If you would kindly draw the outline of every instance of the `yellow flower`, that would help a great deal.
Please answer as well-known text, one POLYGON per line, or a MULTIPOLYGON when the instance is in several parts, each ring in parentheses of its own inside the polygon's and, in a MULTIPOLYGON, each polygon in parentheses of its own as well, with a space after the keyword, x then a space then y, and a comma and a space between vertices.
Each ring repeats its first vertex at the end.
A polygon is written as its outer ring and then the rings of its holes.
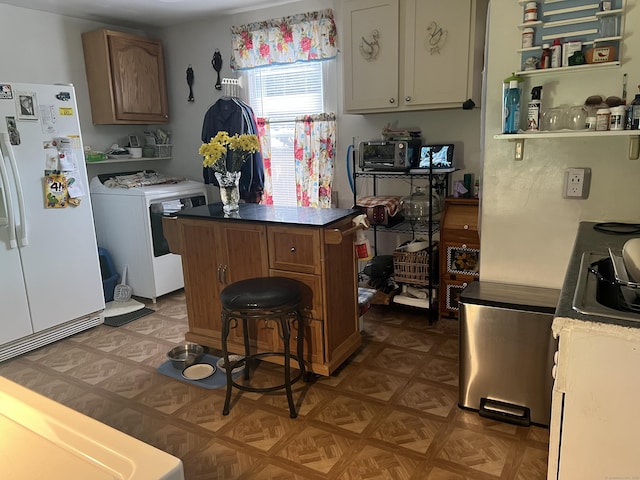
POLYGON ((231 136, 225 131, 220 131, 211 139, 209 143, 202 144, 199 149, 199 154, 203 156, 203 165, 211 168, 215 171, 222 173, 229 171, 236 172, 240 170, 244 162, 250 154, 258 152, 260 148, 257 136, 248 134, 235 135, 231 136))
POLYGON ((259 145, 258 141, 257 136, 253 135, 246 135, 248 134, 238 135, 237 134, 229 139, 229 149, 239 151, 250 153, 256 153, 259 149, 259 145))

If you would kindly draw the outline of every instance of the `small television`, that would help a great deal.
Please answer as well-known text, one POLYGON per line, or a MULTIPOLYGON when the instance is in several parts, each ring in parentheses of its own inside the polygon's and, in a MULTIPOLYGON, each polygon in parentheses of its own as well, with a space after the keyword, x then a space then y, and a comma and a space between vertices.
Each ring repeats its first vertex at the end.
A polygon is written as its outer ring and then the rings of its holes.
POLYGON ((439 144, 437 145, 425 145, 421 147, 421 149, 417 165, 412 166, 411 173, 428 173, 430 169, 433 173, 447 173, 455 171, 453 160, 454 144, 439 144))

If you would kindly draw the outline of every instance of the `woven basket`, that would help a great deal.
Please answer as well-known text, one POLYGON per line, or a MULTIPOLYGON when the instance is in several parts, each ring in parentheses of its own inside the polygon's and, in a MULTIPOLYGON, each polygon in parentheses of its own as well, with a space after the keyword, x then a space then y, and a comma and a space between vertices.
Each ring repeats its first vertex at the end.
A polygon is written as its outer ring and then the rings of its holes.
MULTIPOLYGON (((430 259, 429 250, 424 250, 416 253, 401 251, 394 251, 393 255, 394 273, 394 281, 401 283, 407 283, 417 285, 427 285, 429 282, 430 268, 429 257, 430 259)), ((437 260, 437 252, 433 251, 433 258, 437 260)))
POLYGON ((172 154, 172 145, 170 144, 155 144, 153 146, 155 150, 155 157, 170 157, 172 154))

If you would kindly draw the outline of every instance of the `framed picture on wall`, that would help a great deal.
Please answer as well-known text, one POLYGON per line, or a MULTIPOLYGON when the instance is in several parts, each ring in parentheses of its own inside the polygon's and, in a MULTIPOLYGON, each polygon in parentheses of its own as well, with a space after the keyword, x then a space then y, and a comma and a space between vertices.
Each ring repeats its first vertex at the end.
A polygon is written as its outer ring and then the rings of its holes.
POLYGON ((39 109, 35 92, 19 92, 15 92, 15 96, 17 115, 16 114, 18 120, 38 120, 38 113, 39 109))

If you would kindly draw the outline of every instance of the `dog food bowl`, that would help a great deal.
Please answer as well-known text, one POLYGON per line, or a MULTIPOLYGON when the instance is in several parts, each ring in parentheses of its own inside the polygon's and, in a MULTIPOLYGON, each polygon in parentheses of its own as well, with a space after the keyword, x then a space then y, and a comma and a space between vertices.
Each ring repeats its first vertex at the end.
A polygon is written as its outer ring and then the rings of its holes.
POLYGON ((171 362, 174 368, 182 370, 198 362, 204 355, 204 347, 197 344, 185 344, 173 348, 167 353, 167 357, 171 362))

